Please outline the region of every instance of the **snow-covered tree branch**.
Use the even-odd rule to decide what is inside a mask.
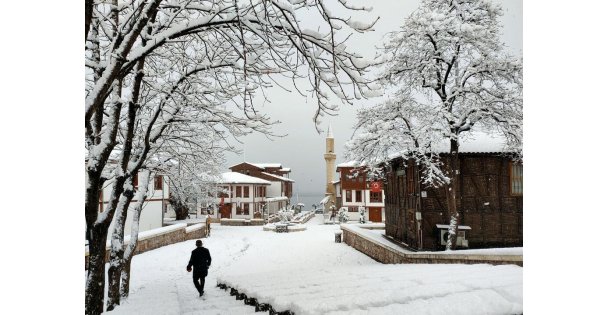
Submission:
[[[210,146],[196,135],[213,135],[214,141],[256,132],[273,135],[270,128],[275,122],[255,109],[252,100],[258,90],[272,86],[278,76],[295,79],[308,78],[310,85],[309,91],[317,100],[316,122],[323,113],[333,112],[338,107],[329,104],[329,95],[335,95],[345,103],[370,95],[375,86],[365,77],[369,63],[364,61],[355,53],[347,50],[344,40],[337,41],[339,30],[363,32],[371,29],[373,23],[362,23],[331,15],[323,1],[245,1],[223,0],[201,1],[182,0],[122,1],[113,0],[85,2],[85,146],[87,150],[86,165],[85,215],[90,252],[90,268],[86,283],[86,314],[98,314],[103,311],[105,247],[109,226],[120,207],[121,198],[130,179],[143,169],[152,169],[153,157],[186,159],[204,153]],[[301,21],[315,11],[326,23],[315,30],[308,29]],[[112,187],[106,209],[99,213],[99,193],[104,183]],[[362,10],[367,9],[350,6],[342,0],[337,3],[347,10]],[[180,146],[191,145],[187,150],[179,151]]]

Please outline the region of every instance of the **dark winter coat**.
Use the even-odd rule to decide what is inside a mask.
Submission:
[[[202,247],[198,247],[192,251],[191,257],[188,264],[188,268],[194,267],[194,271],[200,271],[204,270],[206,271],[209,267],[211,263],[211,258],[208,248]]]

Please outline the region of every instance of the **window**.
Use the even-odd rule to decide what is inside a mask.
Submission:
[[[154,189],[157,190],[162,190],[163,186],[162,176],[158,175],[154,177]]]
[[[346,202],[351,202],[352,200],[352,191],[350,190],[346,190]]]
[[[348,212],[358,212],[358,207],[355,207],[352,206],[348,207]]]
[[[513,161],[510,165],[510,171],[511,195],[522,195],[523,193],[523,165],[520,163],[513,163]]]
[[[370,202],[382,202],[382,192],[370,192]]]
[[[236,197],[242,197],[241,186],[236,186]]]
[[[221,186],[223,187],[220,187],[219,197],[229,198],[229,187],[225,186]]]
[[[355,198],[356,196],[355,202],[361,202],[362,200],[362,191],[358,190],[356,191],[355,192]]]
[[[136,174],[133,176],[132,183],[135,188],[139,187],[138,186],[138,174]]]
[[[237,206],[237,209],[236,214],[239,215],[249,215],[249,203],[243,203],[239,205],[241,206]]]
[[[249,198],[249,186],[244,186],[243,189],[244,190],[243,193],[243,197],[248,198]]]

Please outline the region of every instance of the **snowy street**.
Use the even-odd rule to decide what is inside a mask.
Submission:
[[[119,314],[254,314],[254,307],[245,305],[242,300],[237,300],[227,292],[216,287],[218,280],[262,302],[271,304],[277,311],[290,310],[298,314],[380,314],[401,313],[422,314],[515,314],[523,312],[523,268],[517,266],[463,265],[382,265],[345,244],[334,243],[334,231],[339,229],[339,225],[321,225],[322,217],[318,215],[307,224],[307,231],[282,234],[262,231],[262,227],[230,227],[213,224],[211,238],[203,239],[203,245],[209,249],[213,260],[205,286],[205,296],[201,300],[192,283],[192,275],[185,270],[191,251],[195,248],[194,241],[183,242],[141,254],[133,258],[130,297],[112,312]]]

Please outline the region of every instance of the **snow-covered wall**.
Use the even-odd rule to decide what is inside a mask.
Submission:
[[[435,252],[412,252],[405,249],[390,241],[380,234],[369,231],[355,224],[341,224],[344,243],[354,248],[378,261],[387,264],[400,264],[404,263],[425,264],[448,264],[452,263],[463,264],[488,264],[495,265],[510,264],[523,266],[523,255],[518,252],[508,253],[497,251],[481,251],[473,252],[465,251]]]
[[[206,237],[207,232],[205,224],[197,224],[190,226],[184,223],[181,223],[142,232],[139,233],[137,246],[135,251],[135,255],[164,246],[181,242],[188,240],[199,239]],[[88,267],[88,256],[89,258],[88,246],[85,246],[85,271]],[[106,246],[106,261],[109,260],[109,255],[111,243],[108,239]],[[125,245],[130,241],[130,236],[125,236]]]

